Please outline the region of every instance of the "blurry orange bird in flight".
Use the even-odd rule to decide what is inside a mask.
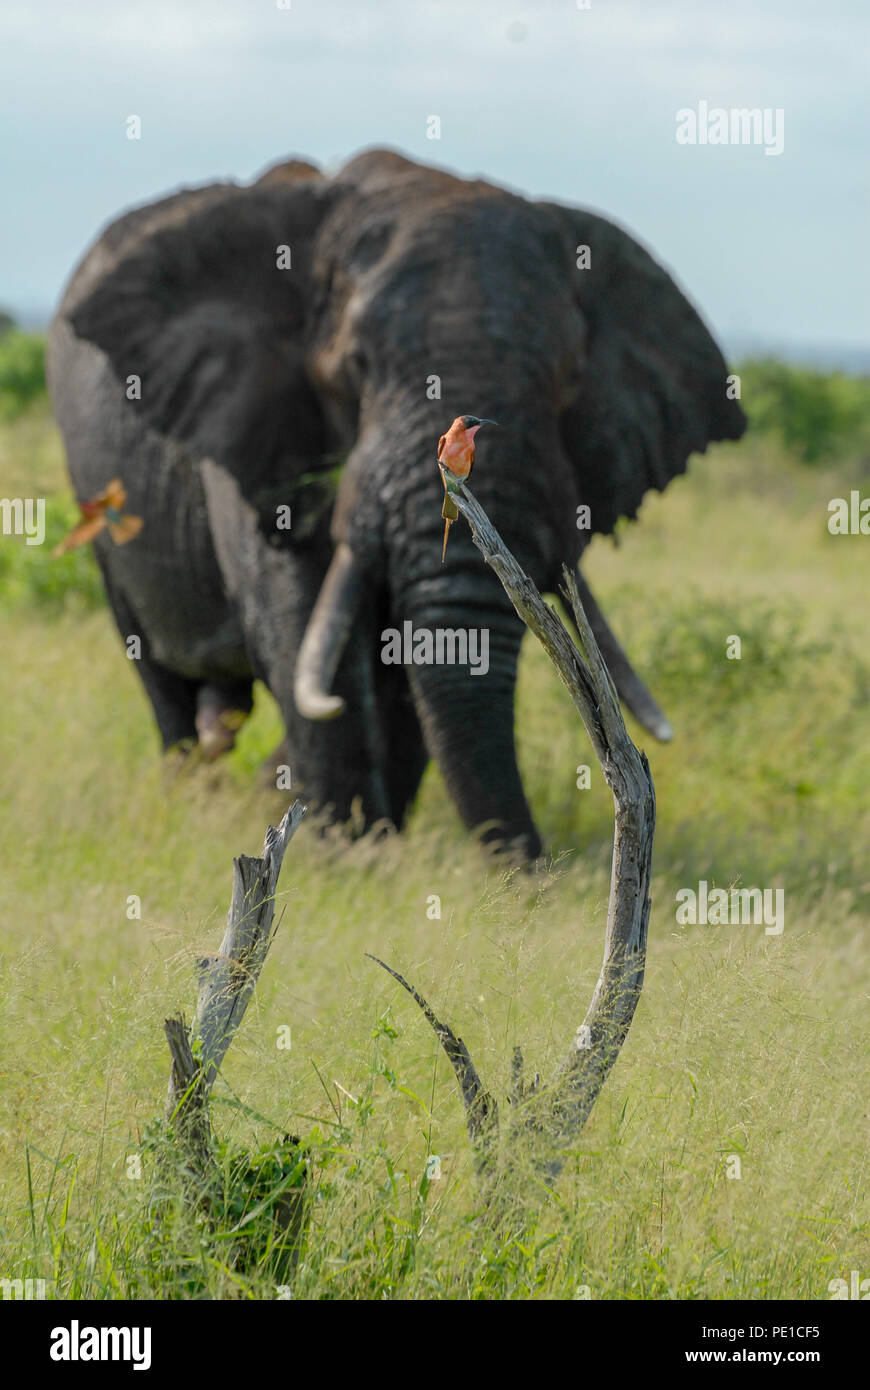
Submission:
[[[107,527],[116,545],[123,545],[139,534],[143,524],[142,518],[124,513],[123,509],[126,502],[126,491],[120,479],[116,478],[109,482],[105,490],[95,498],[79,504],[83,518],[52,551],[52,556],[59,556],[69,550],[83,545],[92,540]]]

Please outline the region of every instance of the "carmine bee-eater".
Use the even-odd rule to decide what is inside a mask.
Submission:
[[[437,457],[445,490],[445,496],[442,512],[445,523],[442,557],[443,564],[450,526],[459,516],[458,510],[449,495],[448,474],[460,480],[466,480],[471,472],[475,457],[474,439],[478,429],[484,424],[497,425],[495,421],[467,415],[455,418],[449,429],[439,440]]]
[[[116,478],[110,481],[104,491],[95,498],[79,504],[83,518],[52,551],[53,556],[59,556],[92,540],[107,526],[116,545],[123,545],[138,535],[143,525],[142,518],[123,512],[126,499],[126,491],[120,479]]]

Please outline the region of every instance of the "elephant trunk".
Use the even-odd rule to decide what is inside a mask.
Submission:
[[[482,842],[524,861],[534,860],[543,848],[526,798],[518,768],[514,730],[514,697],[518,657],[524,629],[515,616],[495,609],[486,615],[489,653],[489,671],[478,681],[459,665],[413,665],[407,670],[429,753],[437,761],[449,791],[467,827],[479,834]]]
[[[295,675],[294,694],[297,709],[303,717],[317,721],[333,719],[343,713],[346,702],[339,696],[329,692],[349,639],[352,625],[360,606],[363,592],[363,574],[348,543],[340,542],[337,546],[307,626],[299,651]]]

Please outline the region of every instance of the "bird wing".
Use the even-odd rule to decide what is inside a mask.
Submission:
[[[143,524],[143,518],[127,514],[121,517],[116,521],[108,521],[108,528],[114,542],[118,545],[122,545],[133,539],[141,531]]]
[[[104,528],[106,523],[105,516],[101,514],[76,525],[53,549],[52,556],[57,557],[72,549],[79,547],[94,539]]]

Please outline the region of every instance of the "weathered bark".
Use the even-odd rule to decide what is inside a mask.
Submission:
[[[174,1165],[182,1173],[185,1202],[210,1216],[218,1198],[220,1175],[216,1164],[207,1101],[219,1067],[242,1020],[274,935],[275,891],[286,848],[305,814],[305,807],[296,800],[277,827],[268,827],[261,857],[240,856],[234,861],[232,895],[225,934],[218,954],[198,960],[199,991],[197,1009],[190,1029],[180,1015],[166,1019],[164,1029],[172,1059],[166,1104],[166,1121],[175,1142],[162,1153],[163,1179],[172,1178],[167,1170]],[[303,1196],[300,1189],[284,1193],[275,1209],[282,1224],[299,1231]]]
[[[176,1158],[181,1160],[182,1170],[187,1174],[186,1197],[197,1206],[207,1201],[207,1194],[212,1191],[217,1177],[213,1155],[213,1143],[207,1107],[207,1092],[200,1067],[193,1055],[190,1034],[183,1016],[178,1014],[165,1020],[164,1029],[172,1060],[166,1107],[166,1119],[177,1142]],[[170,1159],[169,1151],[162,1153],[164,1175],[166,1175]]]
[[[206,1089],[210,1089],[224,1056],[241,1021],[257,981],[274,934],[273,927],[276,886],[287,845],[304,817],[306,808],[297,800],[289,809],[278,827],[271,826],[267,829],[261,858],[241,855],[234,860],[232,896],[225,935],[217,955],[200,959],[197,963],[199,990],[197,1009],[191,1029],[191,1037],[199,1046],[198,1056]]]
[[[402,985],[413,998],[436,1033],[452,1066],[459,1083],[465,1109],[470,1139],[480,1162],[485,1161],[487,1141],[498,1128],[498,1116],[497,1103],[484,1088],[465,1044],[448,1026],[439,1021],[423,996],[396,971],[375,955],[365,953]]]
[[[167,1119],[186,1114],[193,1116],[203,1110],[221,1062],[243,1017],[272,940],[276,885],[287,846],[305,814],[305,807],[297,800],[288,810],[278,827],[268,827],[261,858],[242,855],[234,860],[232,894],[225,933],[218,954],[197,960],[199,991],[197,1009],[189,1032],[180,1018],[169,1018],[164,1026],[173,1061],[167,1098]]]
[[[550,1086],[541,1089],[537,1076],[528,1091],[522,1081],[522,1056],[516,1049],[512,1070],[513,1112],[518,1122],[515,1134],[533,1130],[545,1136],[545,1156],[536,1155],[549,1181],[554,1181],[564,1164],[563,1151],[576,1141],[614,1063],[631,1024],[643,982],[650,903],[649,890],[655,817],[655,794],[648,763],[628,736],[613,684],[581,602],[575,578],[565,567],[566,599],[570,602],[584,650],[581,654],[564,625],[515,560],[468,489],[459,483],[450,488],[457,506],[471,526],[474,542],[500,579],[517,612],[544,647],[578,709],[614,799],[615,823],[610,894],[601,972],[586,1016]],[[477,1092],[469,1092],[457,1068],[473,1144],[483,1142],[479,1127],[472,1127],[471,1110],[483,1088],[466,1050],[465,1069],[477,1077]],[[438,1021],[420,996],[398,976],[420,1004],[450,1056],[451,1031]],[[486,1142],[498,1120],[493,1106]]]

